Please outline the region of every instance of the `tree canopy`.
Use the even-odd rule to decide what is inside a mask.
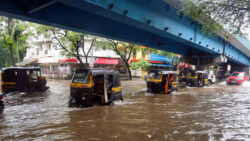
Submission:
[[[41,34],[46,35],[44,36],[55,42],[52,43],[58,44],[61,49],[63,49],[62,54],[63,55],[71,57],[75,57],[80,63],[83,68],[84,64],[81,58],[84,57],[85,57],[85,66],[87,69],[88,65],[88,58],[90,51],[94,45],[95,41],[96,41],[96,37],[88,35],[81,33],[68,30],[51,27],[43,25],[38,25],[37,27],[36,25],[36,30]],[[87,39],[92,41],[89,47],[85,47],[85,44],[84,44]]]
[[[0,54],[4,54],[5,61],[1,62],[2,67],[15,66],[15,64],[17,61],[21,61],[23,59],[25,52],[26,54],[26,49],[28,46],[27,40],[30,33],[29,26],[28,28],[28,23],[18,20],[10,18],[4,17],[0,17],[0,23],[4,24],[1,26],[0,37],[1,47]],[[5,52],[8,51],[8,53]]]
[[[238,34],[242,35],[247,32],[243,31],[249,28],[250,3],[249,0],[181,0],[183,5],[181,10],[179,11],[182,12],[188,16],[194,21],[198,21],[202,26],[202,31],[211,35],[214,33],[218,34],[216,33],[223,31],[223,27],[224,28],[228,31],[233,34]]]
[[[140,68],[144,71],[148,71],[148,67],[152,66],[151,65],[150,63],[143,59],[139,59],[141,60],[137,62],[132,62],[131,64],[131,68],[134,70],[138,69],[139,68]]]

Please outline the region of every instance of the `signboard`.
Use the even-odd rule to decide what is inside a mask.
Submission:
[[[97,64],[104,64],[117,65],[119,60],[116,58],[103,58],[99,57],[101,58],[96,59],[94,63]]]

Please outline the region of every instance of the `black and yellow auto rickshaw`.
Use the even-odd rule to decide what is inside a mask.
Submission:
[[[191,70],[186,68],[182,69],[181,69],[179,73],[178,80],[179,84],[186,83],[187,75]]]
[[[70,96],[69,105],[70,107],[77,106],[81,106],[86,107],[91,106],[94,104],[108,104],[114,101],[123,100],[122,95],[122,89],[120,79],[120,75],[118,71],[107,69],[97,69],[91,68],[93,69],[77,69],[74,74],[72,81],[70,85]]]
[[[147,90],[148,92],[161,93],[165,93],[165,94],[169,93],[173,91],[177,91],[177,83],[178,85],[176,73],[175,71],[156,70],[153,70],[149,72],[147,76]]]
[[[4,100],[5,94],[1,93],[0,94],[0,115],[3,111],[5,106],[4,105]]]
[[[186,84],[189,86],[194,86],[199,87],[208,86],[209,84],[208,79],[208,75],[207,71],[193,71],[195,70],[191,71],[187,74]]]
[[[34,92],[43,91],[47,89],[46,84],[47,82],[45,77],[42,77],[41,73],[41,69],[38,67],[14,67],[10,68],[6,68],[2,69],[1,78],[1,84],[0,82],[1,88],[1,92],[6,94],[12,92]]]

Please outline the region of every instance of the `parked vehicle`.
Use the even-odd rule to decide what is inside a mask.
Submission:
[[[3,112],[4,108],[4,100],[5,94],[1,93],[0,94],[0,114]]]
[[[118,71],[107,69],[97,69],[91,68],[93,69],[77,69],[74,74],[72,81],[70,85],[70,96],[69,105],[70,107],[75,106],[81,106],[86,107],[91,106],[96,103],[97,104],[108,104],[114,101],[118,101],[119,100],[123,101],[122,94],[122,89],[120,79],[120,75]]]
[[[240,85],[241,84],[245,81],[248,81],[249,79],[249,75],[245,72],[233,72],[229,77],[227,80],[227,83],[230,84],[236,84]]]
[[[186,84],[189,86],[194,86],[198,87],[209,86],[208,77],[207,71],[190,71],[187,76]]]
[[[208,73],[208,81],[209,85],[216,82],[216,76],[214,72],[215,71],[209,70]]]
[[[166,94],[175,91],[177,91],[177,83],[178,85],[177,79],[176,72],[174,71],[156,70],[152,70],[154,71],[150,71],[147,76],[147,91],[149,92],[160,93],[164,93]]]
[[[193,71],[189,68],[183,68],[185,69],[181,69],[179,74],[178,79],[179,84],[185,83],[186,85],[187,75],[191,72]]]
[[[179,84],[186,83],[186,74],[183,72],[181,72],[178,77],[178,80]]]
[[[5,68],[2,70],[1,77],[2,78],[1,82],[1,86],[3,93],[18,92],[32,92],[43,91],[47,89],[46,84],[47,82],[45,77],[42,77],[41,73],[41,69],[37,67],[22,67],[24,68],[18,67],[15,67],[11,68]]]

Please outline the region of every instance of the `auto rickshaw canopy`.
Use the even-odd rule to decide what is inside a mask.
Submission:
[[[98,68],[90,68],[88,69],[78,69],[75,71],[76,73],[87,72],[93,76],[93,78],[98,75],[105,75],[103,76],[112,75],[113,77],[113,86],[121,86],[120,77],[119,72],[115,70],[108,69]]]

